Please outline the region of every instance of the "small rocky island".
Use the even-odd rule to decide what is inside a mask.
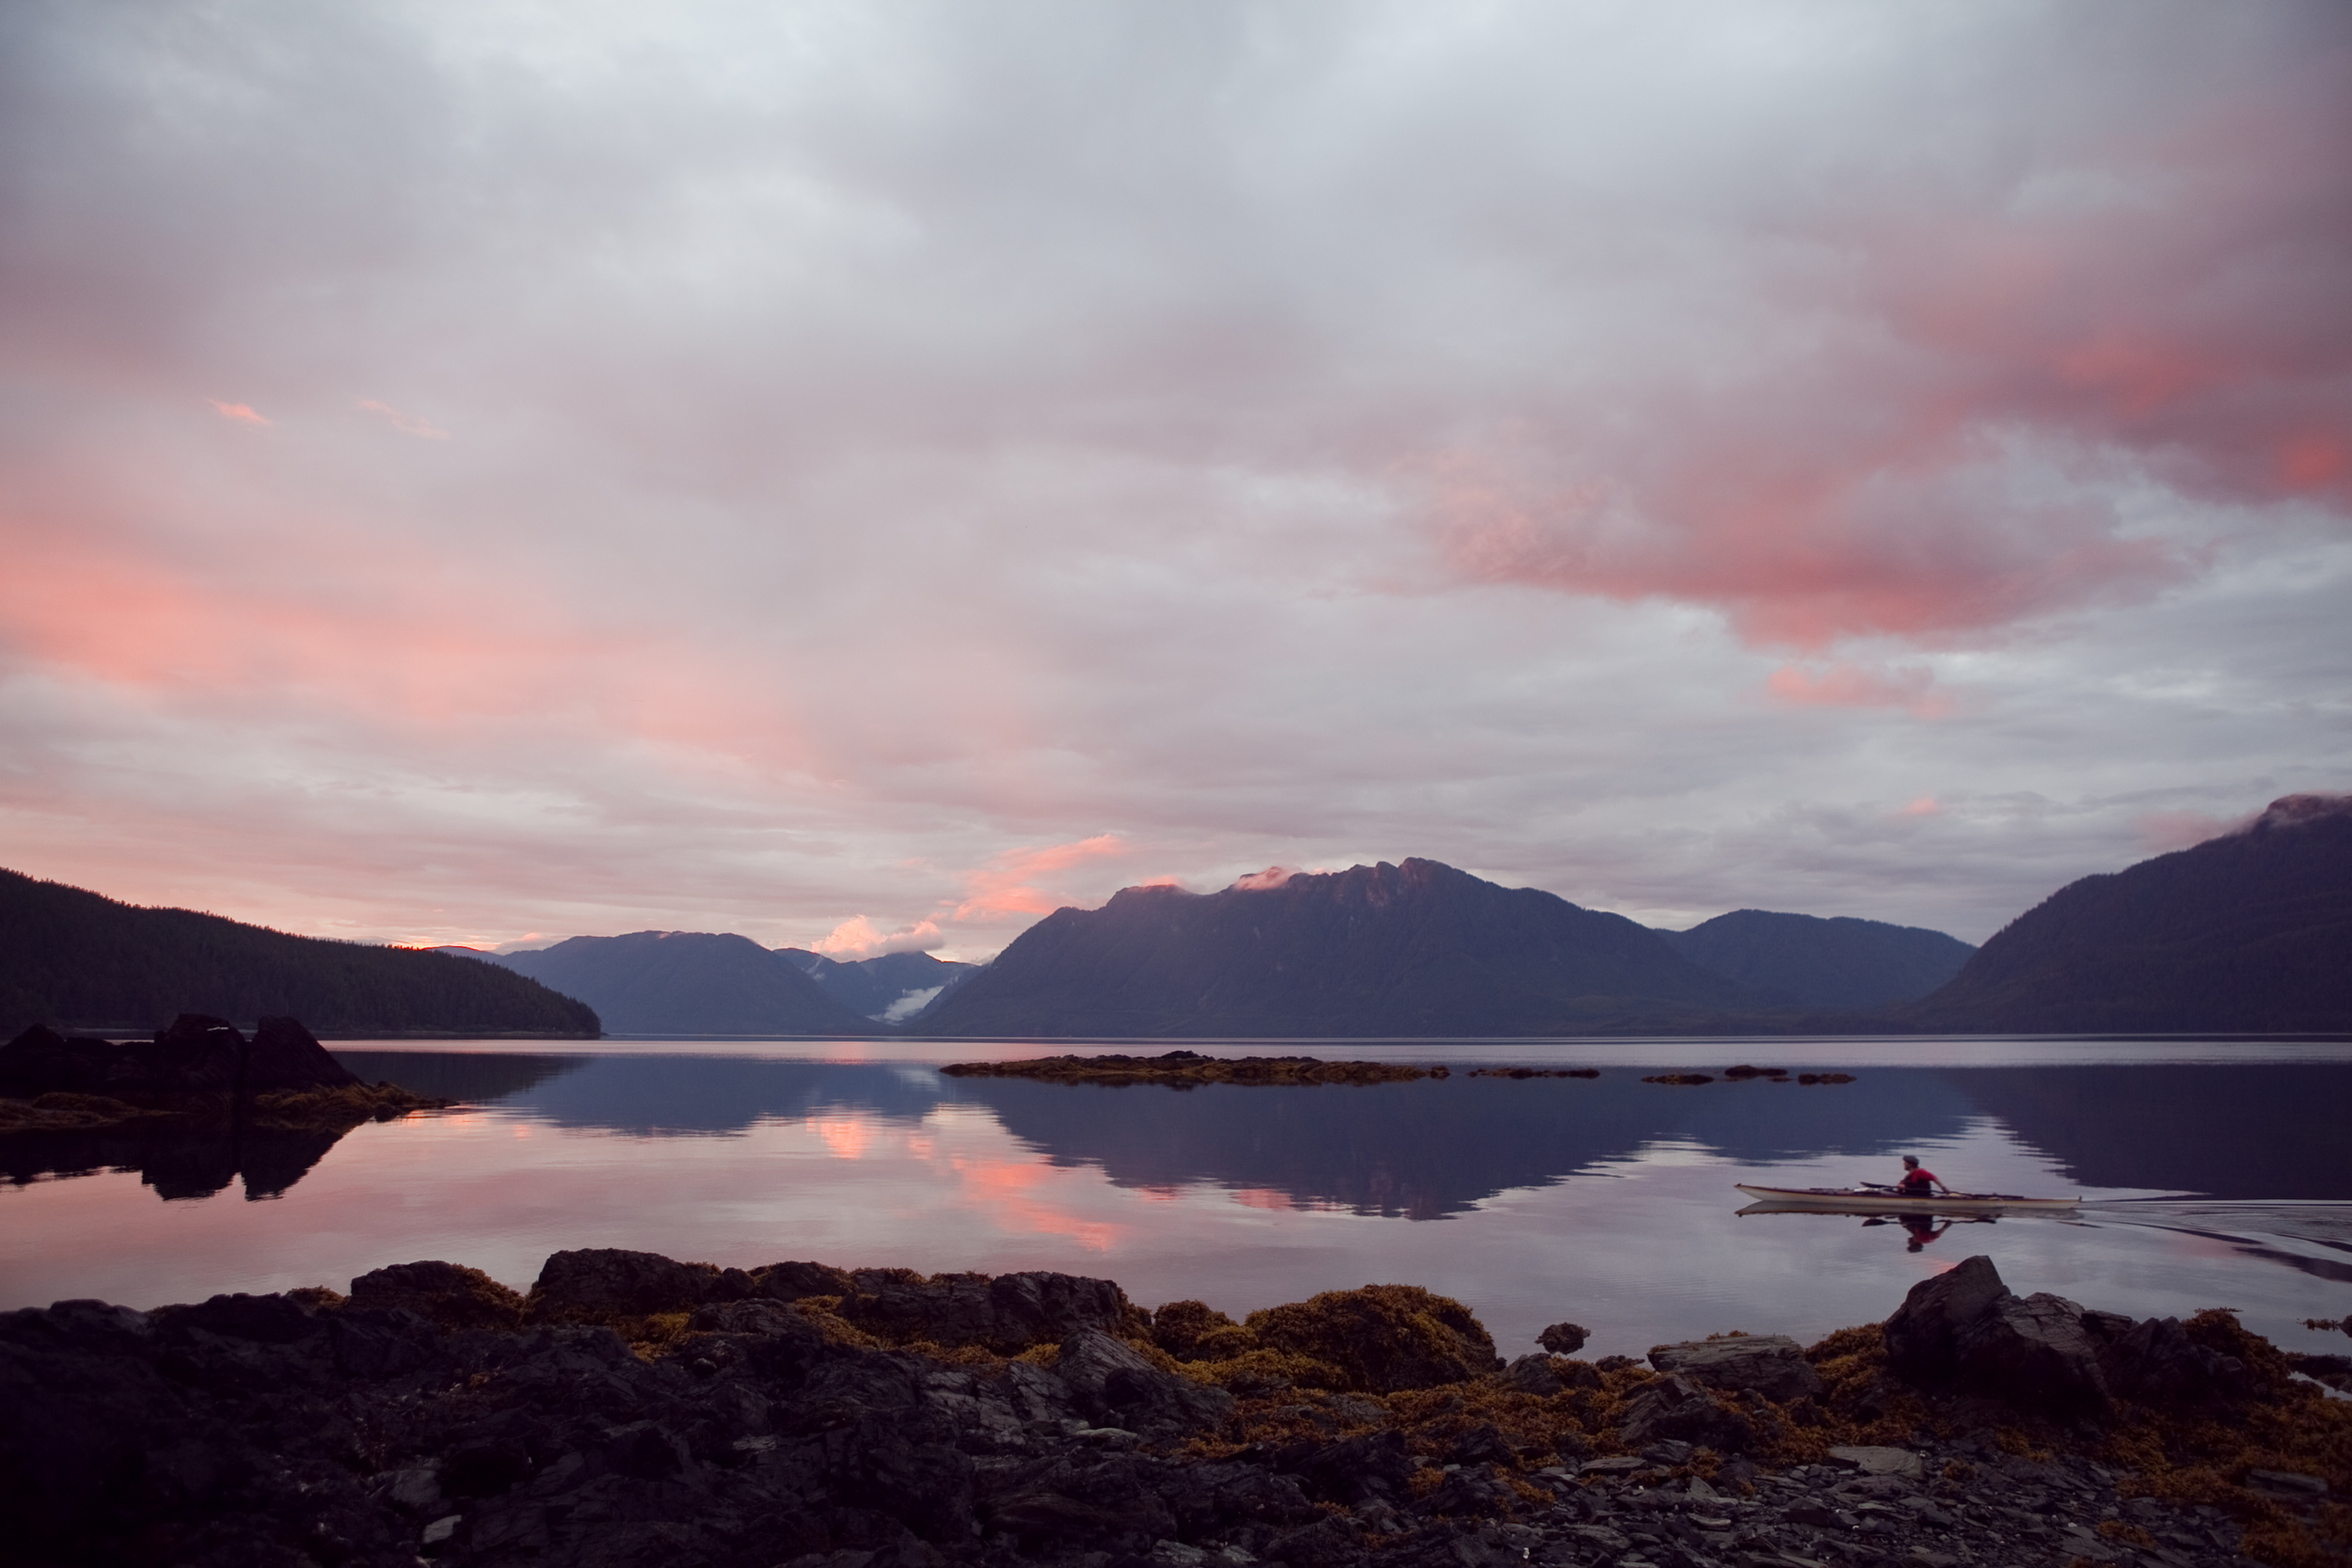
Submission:
[[[946,1076],[1023,1079],[1042,1082],[1105,1086],[1152,1085],[1184,1089],[1213,1084],[1267,1086],[1342,1085],[1360,1085],[1449,1078],[1448,1068],[1363,1061],[1327,1061],[1307,1055],[1217,1057],[1178,1049],[1153,1057],[1121,1054],[1067,1055],[1021,1060],[950,1064],[939,1069]]]
[[[1047,1563],[1074,1568],[1417,1568],[2001,1565],[2328,1563],[2352,1547],[2352,1409],[2309,1378],[2344,1382],[2352,1360],[2285,1355],[2221,1312],[2137,1323],[2047,1295],[2015,1296],[1982,1257],[1920,1284],[1884,1324],[1844,1330],[1815,1345],[1737,1334],[1586,1362],[1573,1323],[1507,1363],[1462,1306],[1410,1286],[1367,1286],[1232,1319],[1195,1301],[1143,1311],[1110,1282],[1047,1273],[935,1275],[788,1262],[745,1271],[599,1249],[554,1254],[526,1294],[446,1261],[395,1265],[326,1288],[139,1311],[88,1301],[0,1314],[0,1537],[10,1563],[411,1568],[417,1563],[886,1568]]]
[[[0,1048],[0,1132],[88,1131],[141,1121],[207,1122],[231,1120],[258,1128],[294,1130],[343,1128],[452,1103],[412,1094],[391,1084],[366,1085],[335,1059],[297,1019],[262,1017],[250,1038],[224,1019],[183,1013],[150,1040],[65,1037],[42,1025],[30,1026]]]

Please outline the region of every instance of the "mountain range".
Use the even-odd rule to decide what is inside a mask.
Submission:
[[[767,949],[742,935],[644,930],[615,937],[574,937],[544,949],[498,954],[456,946],[440,951],[513,970],[592,1005],[612,1032],[648,1035],[752,1035],[862,1037],[883,1032],[977,971],[977,966],[946,962],[921,953],[892,954],[863,961],[840,961],[802,948]]]
[[[1123,889],[1099,910],[1061,909],[1039,922],[913,1026],[920,1034],[1135,1037],[1314,1037],[1513,1036],[1649,1031],[1693,1026],[1711,1017],[1777,1006],[1772,994],[1700,968],[1636,921],[1582,909],[1544,891],[1503,888],[1430,860],[1252,881],[1203,895],[1166,886]]]
[[[2289,796],[2239,832],[2064,887],[1975,950],[1940,931],[1743,909],[1683,931],[1660,931],[1533,889],[1510,889],[1422,858],[1315,874],[1263,874],[1210,895],[1160,886],[1123,889],[1100,909],[1055,911],[981,967],[906,952],[855,962],[723,934],[652,931],[572,939],[541,951],[416,953],[298,938],[183,911],[138,910],[78,890],[0,872],[0,1025],[136,1026],[195,1007],[235,1019],[285,1012],[330,1032],[589,1033],[703,1034],[1025,1037],[1407,1037],[1650,1034],[1899,1033],[2352,1033],[2352,797]]]

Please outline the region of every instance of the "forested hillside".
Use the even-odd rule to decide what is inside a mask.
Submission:
[[[0,869],[0,1038],[36,1022],[96,1032],[146,1033],[184,1012],[210,1014],[249,1025],[263,1015],[295,1016],[322,1036],[416,1035],[596,1037],[602,1027],[594,1009],[512,971],[434,953],[300,937],[191,911],[134,907],[87,891]]]

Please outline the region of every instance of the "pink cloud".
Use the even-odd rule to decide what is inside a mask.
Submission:
[[[1817,673],[1791,663],[1772,672],[1766,688],[1774,698],[1793,705],[1863,707],[1899,707],[1916,717],[1933,719],[1947,717],[1955,707],[1949,697],[1933,689],[1932,673],[1918,666],[1877,672],[1840,661]]]
[[[217,400],[207,400],[215,410],[223,417],[232,420],[265,427],[271,425],[272,421],[260,414],[247,404],[231,404]]]
[[[2035,183],[1950,172],[1808,214],[1804,248],[1819,264],[1756,274],[1756,308],[1774,307],[1804,326],[1772,347],[1734,341],[1715,374],[1622,387],[1615,406],[1563,409],[1458,442],[1423,469],[1420,489],[1454,573],[1617,600],[1672,600],[1716,610],[1748,643],[1816,651],[1854,637],[1980,643],[2017,623],[2086,607],[2143,601],[2207,566],[2200,543],[2136,529],[2118,498],[2136,484],[2171,493],[2176,501],[2256,509],[2288,499],[2352,503],[2352,329],[2340,208],[2319,172],[2343,124],[2311,71],[2246,78],[2175,114],[2127,118],[2079,142]]]
[[[966,896],[954,912],[958,921],[979,921],[1049,913],[1070,901],[1033,883],[1089,861],[1126,853],[1129,848],[1120,835],[1108,832],[1056,846],[1010,850],[995,857],[985,866],[965,874]]]
[[[2169,810],[2145,813],[2135,823],[2140,844],[2149,851],[2162,853],[2186,848],[2244,827],[2252,817],[2245,816],[2226,817],[2191,810]]]
[[[810,950],[849,962],[895,953],[934,951],[946,945],[948,940],[935,920],[927,918],[886,933],[861,914],[836,926],[826,937],[812,944]]]
[[[364,400],[358,404],[359,409],[384,416],[395,430],[422,438],[435,439],[448,439],[451,432],[437,427],[424,420],[405,414],[379,401]]]

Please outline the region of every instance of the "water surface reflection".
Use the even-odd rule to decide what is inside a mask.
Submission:
[[[1659,1338],[1737,1327],[1808,1334],[1882,1315],[1923,1274],[1985,1250],[2020,1284],[2141,1313],[2238,1304],[2263,1331],[2296,1340],[2300,1318],[2344,1316],[2352,1262],[2352,1191],[2334,1150],[2352,1106],[2352,1062],[2040,1067],[1880,1066],[1836,1088],[1726,1083],[1673,1089],[1615,1069],[1595,1081],[1468,1079],[1364,1088],[1113,1090],[942,1077],[926,1065],[666,1053],[396,1051],[342,1052],[357,1072],[470,1101],[465,1112],[365,1127],[310,1149],[121,1142],[0,1151],[19,1187],[0,1195],[0,1307],[87,1294],[139,1303],[345,1279],[387,1260],[444,1257],[526,1285],[549,1250],[616,1244],[749,1266],[792,1257],[944,1269],[1058,1268],[1116,1277],[1146,1304],[1195,1295],[1235,1312],[1375,1278],[1420,1282],[1470,1301],[1513,1350],[1545,1323],[1570,1317],[1600,1329],[1596,1349],[1638,1351]],[[1884,1178],[1905,1149],[1966,1187],[2084,1194],[2109,1202],[2079,1217],[1914,1230],[1838,1216],[1738,1216],[1737,1180],[1797,1186]],[[177,1200],[220,1191],[236,1170],[264,1204]]]

